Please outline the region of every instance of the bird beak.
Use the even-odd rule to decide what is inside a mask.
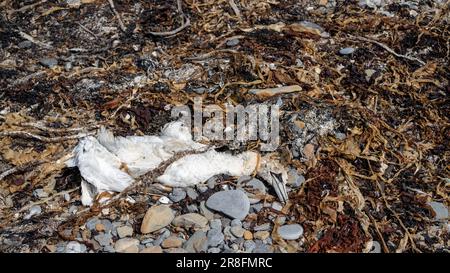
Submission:
[[[285,184],[282,178],[281,174],[277,174],[272,172],[270,172],[271,178],[271,183],[279,199],[282,203],[286,203],[288,199],[288,196]]]

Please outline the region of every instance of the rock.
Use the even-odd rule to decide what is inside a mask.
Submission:
[[[263,223],[265,224],[255,226],[253,229],[255,231],[260,231],[269,230],[270,228],[270,223]]]
[[[308,21],[301,21],[300,24],[300,26],[304,28],[307,32],[314,33],[316,33],[321,36],[319,37],[325,38],[329,38],[330,36],[330,34],[325,31],[322,27],[315,23]]]
[[[272,253],[273,251],[273,249],[269,246],[263,243],[262,241],[258,240],[255,243],[255,247],[253,251],[251,252],[256,253]]]
[[[244,246],[246,252],[248,253],[252,253],[253,251],[256,247],[256,245],[254,241],[250,240],[246,241],[245,241],[243,246]]]
[[[228,40],[226,43],[227,46],[231,47],[235,46],[239,44],[239,39],[235,38],[234,39]]]
[[[214,213],[212,212],[206,207],[205,202],[206,201],[202,201],[200,204],[200,205],[199,209],[201,214],[207,218],[208,220],[212,220],[214,216]]]
[[[221,252],[220,248],[209,248],[207,252],[210,253],[215,253],[216,254]]]
[[[433,201],[427,203],[432,209],[434,211],[435,215],[434,219],[437,220],[443,220],[448,218],[449,216],[449,211],[447,207],[442,203]]]
[[[305,182],[305,178],[304,176],[299,174],[296,169],[290,169],[288,172],[288,177],[287,184],[294,188],[299,188]]]
[[[43,58],[39,60],[39,62],[40,64],[49,68],[52,68],[58,65],[58,63],[57,59],[53,58]]]
[[[343,55],[347,55],[351,54],[356,50],[352,47],[346,47],[348,48],[343,48],[339,50],[339,54]]]
[[[176,203],[186,198],[186,193],[183,189],[179,188],[174,188],[172,192],[169,195],[169,199],[175,203]]]
[[[158,201],[162,204],[167,204],[171,203],[171,200],[165,196],[162,196]]]
[[[75,241],[72,241],[68,243],[65,248],[65,253],[81,253],[86,252],[86,246],[81,244],[80,243]]]
[[[221,231],[220,229],[210,229],[207,234],[208,244],[208,246],[210,246],[214,247],[220,245],[224,240],[224,235]]]
[[[296,240],[302,236],[303,234],[303,229],[301,225],[297,224],[288,224],[290,225],[285,225],[278,228],[278,233],[280,236],[281,237],[286,240]]]
[[[243,236],[245,240],[253,240],[253,236],[252,232],[251,232],[247,230],[245,230]]]
[[[119,237],[120,238],[128,237],[133,235],[133,228],[129,226],[122,226],[117,228],[117,234]]]
[[[102,233],[95,236],[94,237],[95,240],[102,246],[106,246],[111,244],[112,242],[112,236],[113,235],[109,234]]]
[[[192,188],[187,188],[186,192],[188,197],[192,199],[193,200],[197,199],[198,195],[198,193]]]
[[[161,244],[166,238],[170,237],[171,233],[169,230],[165,228],[160,231],[160,236],[155,240],[154,240],[152,244],[156,246]]]
[[[232,227],[237,226],[241,227],[242,226],[242,222],[238,219],[233,219],[230,224],[231,226]]]
[[[233,235],[238,238],[240,238],[244,236],[245,230],[246,229],[244,229],[240,226],[232,226],[230,230]]]
[[[64,68],[66,71],[70,71],[73,67],[73,66],[72,62],[67,62],[64,64]]]
[[[170,236],[163,241],[161,245],[164,248],[177,248],[181,247],[183,242],[182,239],[179,238],[174,236]]]
[[[209,208],[216,211],[221,212],[230,217],[241,220],[245,218],[249,212],[250,206],[250,202],[246,194],[239,190],[230,190],[224,191],[217,192],[208,198],[206,205]]]
[[[120,253],[138,253],[139,251],[138,244],[139,246],[139,240],[132,238],[123,238],[116,241],[116,242],[114,246],[115,250]]]
[[[253,210],[251,211],[257,213],[263,208],[263,204],[259,203],[260,204],[252,204],[251,209]]]
[[[41,189],[37,189],[33,191],[33,195],[38,198],[40,199],[48,197],[48,193],[43,190],[45,189],[39,188]]]
[[[103,227],[102,227],[105,233],[111,233],[112,229],[113,229],[113,225],[112,225],[111,221],[110,221],[107,219],[102,219],[100,222]]]
[[[251,204],[253,204],[258,202],[261,200],[256,195],[266,194],[267,190],[267,189],[263,182],[258,179],[254,178],[244,184],[246,185],[245,186],[249,188],[247,195],[249,198]]]
[[[34,216],[38,215],[42,213],[42,210],[40,206],[38,205],[33,205],[30,209],[28,214],[24,216],[25,221],[26,220],[30,219]]]
[[[141,233],[145,234],[148,233],[153,232],[162,228],[168,225],[172,222],[174,218],[174,214],[172,210],[169,206],[163,205],[157,205],[159,206],[154,206],[148,209],[146,213],[142,222],[141,229]]]
[[[283,208],[282,204],[278,202],[273,202],[272,205],[272,209],[276,210],[277,211],[281,211]]]
[[[231,227],[230,226],[226,226],[223,231],[224,235],[227,240],[231,240],[232,241],[236,239],[236,237],[232,234],[231,229]]]
[[[267,239],[270,235],[271,234],[267,231],[258,231],[253,234],[254,238],[259,240],[263,240]]]
[[[149,246],[151,247],[147,247],[140,251],[140,253],[162,253],[162,248],[159,246]]]
[[[174,218],[172,222],[173,225],[179,227],[190,228],[192,227],[197,229],[201,229],[207,226],[208,222],[208,220],[203,216],[197,213],[189,213],[187,214],[181,215]]]
[[[187,210],[191,213],[197,213],[199,210],[197,205],[195,204],[191,204],[187,206]]]
[[[197,185],[197,188],[200,193],[203,193],[207,191],[208,189],[208,187],[203,185]]]
[[[359,2],[359,6],[363,7],[376,8],[381,6],[383,2],[383,0],[360,0]]]
[[[169,253],[189,253],[188,251],[182,248],[170,248],[172,249],[167,249],[166,252]]]
[[[65,1],[68,6],[68,7],[73,8],[79,8],[81,5],[81,0],[67,0]]]
[[[208,244],[208,240],[204,231],[198,230],[186,241],[184,245],[184,249],[188,252],[192,253],[197,252],[195,253],[201,252],[205,252],[207,249]]]
[[[93,231],[91,230],[95,230],[95,228],[96,224],[100,222],[101,221],[97,218],[90,218],[86,223],[85,225],[87,229]]]
[[[213,219],[211,220],[210,221],[210,225],[211,229],[217,229],[221,230],[222,228],[222,223],[220,219]]]
[[[22,49],[31,47],[34,44],[30,41],[26,40],[27,41],[20,42],[18,45],[18,47]]]
[[[365,78],[368,83],[372,77],[376,72],[376,70],[372,69],[366,69],[365,72]],[[345,140],[345,137],[344,138]]]
[[[345,133],[342,133],[339,132],[335,133],[335,136],[337,140],[341,140],[341,141],[345,139],[347,138],[345,137],[347,137]]]

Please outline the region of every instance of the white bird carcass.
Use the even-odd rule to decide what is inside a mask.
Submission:
[[[83,205],[92,205],[93,199],[97,194],[105,191],[120,192],[134,182],[134,179],[156,168],[163,162],[169,159],[177,153],[185,151],[201,151],[208,146],[193,141],[190,131],[180,120],[166,124],[160,136],[138,136],[116,137],[109,131],[101,127],[97,139],[91,136],[82,139],[74,149],[74,156],[65,163],[68,167],[77,166],[83,179],[81,186],[82,190],[82,196],[81,200]]]
[[[212,149],[205,152],[208,146],[194,141],[189,128],[180,121],[176,121],[167,124],[163,129],[160,136],[137,136],[117,137],[105,128],[101,128],[97,138],[90,136],[81,140],[74,151],[74,157],[66,164],[70,166],[77,166],[83,179],[82,184],[82,205],[92,205],[94,197],[98,194],[105,191],[120,192],[133,183],[134,179],[156,168],[179,152],[190,151],[197,153],[185,156],[175,161],[168,166],[162,175],[157,178],[157,182],[174,187],[184,187],[191,186],[204,182],[215,175],[224,174],[237,177],[257,173],[260,177],[273,186],[278,196],[283,203],[287,200],[285,184],[287,180],[287,174],[282,165],[270,155],[261,158],[260,153],[249,151],[236,155],[216,151]]]

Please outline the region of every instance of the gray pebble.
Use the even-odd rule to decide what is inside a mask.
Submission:
[[[235,39],[237,38],[229,40],[228,40],[226,44],[226,45],[231,47],[234,46],[238,45],[239,43],[239,39]]]
[[[256,231],[264,231],[269,230],[271,226],[270,223],[263,223],[265,224],[255,226],[253,230]]]
[[[220,248],[215,248],[217,247],[213,248],[209,248],[207,252],[210,253],[220,253],[221,252]]]
[[[199,211],[198,206],[195,204],[191,204],[187,206],[188,211],[191,213],[195,213]]]
[[[339,53],[342,55],[347,55],[351,54],[356,50],[352,47],[346,47],[348,48],[343,48],[339,50]]]
[[[212,220],[214,216],[214,213],[209,210],[206,206],[205,203],[205,201],[202,201],[200,204],[200,212],[203,216],[209,220]]]
[[[207,234],[208,241],[208,245],[214,247],[220,244],[224,241],[224,234],[219,230],[221,229],[210,229]]]
[[[90,218],[86,223],[85,225],[87,229],[91,230],[95,230],[95,227],[97,223],[99,223],[100,220],[97,218]]]
[[[223,191],[217,192],[208,198],[206,205],[209,208],[216,211],[221,212],[228,216],[232,218],[241,219],[245,218],[249,212],[250,206],[250,202],[246,194],[239,190],[229,190],[227,191]]]
[[[102,233],[95,236],[94,235],[94,239],[102,246],[106,246],[111,244],[112,240],[112,236],[113,235],[109,234]]]
[[[222,223],[220,219],[213,219],[211,220],[210,221],[210,225],[211,229],[216,229],[221,230],[222,228]]]
[[[42,210],[40,206],[39,205],[35,205],[31,207],[28,214],[24,216],[25,221],[26,220],[30,219],[34,216],[41,214]]]
[[[239,238],[243,237],[245,230],[240,226],[232,226],[230,229],[231,233],[236,237]]]
[[[208,245],[208,240],[204,231],[198,230],[186,241],[183,247],[187,252],[192,252],[190,253],[198,252],[206,252]]]
[[[336,139],[340,140],[344,140],[346,137],[346,135],[347,134],[338,132],[336,133],[335,134]]]
[[[286,240],[296,240],[302,236],[303,234],[303,227],[298,224],[292,224],[288,225],[285,225],[278,228],[278,233],[280,236],[281,237]]]
[[[180,201],[184,199],[186,196],[186,192],[181,188],[174,188],[172,192],[168,195],[169,199],[175,203]]]
[[[19,48],[23,49],[28,48],[32,46],[32,42],[27,40],[27,41],[20,42],[18,45]]]
[[[207,191],[208,189],[208,187],[206,186],[201,185],[200,187],[198,184],[197,188],[200,193],[203,193]]]
[[[244,247],[246,252],[249,253],[253,252],[253,251],[256,247],[256,245],[254,241],[252,240],[246,240],[244,243]]]
[[[439,202],[432,201],[427,203],[432,208],[435,213],[435,220],[443,220],[449,218],[449,210],[444,204]]]
[[[43,58],[39,60],[40,64],[49,68],[51,68],[58,65],[58,63],[57,59],[53,58]]]
[[[273,202],[272,205],[272,209],[273,209],[277,211],[281,211],[283,207],[279,202]]]
[[[215,186],[217,182],[217,177],[210,177],[212,178],[208,179],[207,184],[208,188],[210,189],[214,189]]]
[[[256,245],[253,251],[253,253],[271,253],[273,252],[268,245],[264,244],[265,243],[259,240],[256,240],[255,243]]]
[[[263,207],[263,204],[259,203],[255,204],[252,204],[251,206],[252,212],[258,213]]]
[[[192,188],[187,188],[186,193],[187,191],[187,196],[193,200],[197,199],[198,195],[198,193]]]
[[[241,227],[242,226],[242,222],[238,219],[233,219],[231,222],[231,227],[237,226]]]

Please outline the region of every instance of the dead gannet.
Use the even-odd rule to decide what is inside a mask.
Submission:
[[[109,131],[101,127],[97,138],[90,136],[81,140],[75,148],[73,157],[66,162],[66,165],[70,167],[77,166],[83,179],[81,186],[82,195],[81,200],[84,205],[91,205],[96,194],[107,191],[120,192],[134,182],[134,178],[138,177],[156,168],[163,162],[169,159],[178,152],[188,151],[193,150],[197,151],[206,148],[207,146],[193,141],[190,131],[180,120],[166,124],[160,136],[138,136],[116,137]]]

